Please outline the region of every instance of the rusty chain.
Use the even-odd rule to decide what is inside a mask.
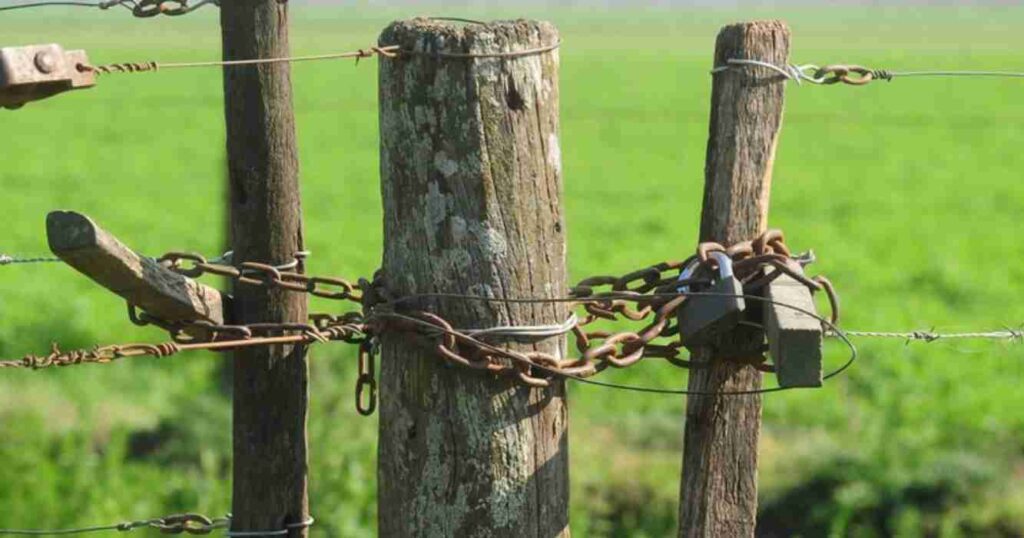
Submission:
[[[434,352],[445,361],[467,368],[515,378],[526,386],[547,387],[553,377],[589,378],[609,368],[627,368],[646,358],[659,358],[682,369],[704,367],[682,358],[675,313],[689,296],[706,292],[680,292],[680,286],[709,285],[717,263],[710,253],[717,251],[728,253],[746,293],[755,294],[780,275],[789,275],[815,292],[825,291],[832,305],[831,320],[822,320],[834,329],[839,317],[838,298],[830,282],[823,277],[807,277],[802,268],[811,260],[793,256],[779,231],[772,230],[756,239],[727,247],[714,243],[700,244],[695,255],[683,261],[664,262],[619,276],[596,276],[579,281],[565,298],[526,300],[537,302],[566,302],[581,307],[587,315],[556,332],[544,327],[543,338],[572,332],[578,356],[567,359],[536,351],[521,354],[496,347],[457,329],[438,314],[424,311],[401,312],[396,309],[411,297],[395,298],[389,293],[379,270],[372,281],[361,279],[355,284],[344,279],[310,276],[262,263],[246,262],[236,266],[210,262],[198,253],[170,252],[157,260],[165,267],[192,278],[210,274],[227,277],[240,284],[307,293],[315,296],[361,304],[364,310],[340,315],[314,314],[308,323],[260,323],[244,325],[216,324],[204,321],[166,322],[128,305],[129,319],[138,326],[154,325],[169,331],[173,342],[158,345],[133,344],[64,352],[55,347],[49,355],[0,362],[0,367],[40,368],[88,363],[105,363],[126,357],[145,355],[163,357],[191,349],[227,349],[255,345],[341,341],[359,345],[356,408],[363,415],[373,414],[376,404],[375,356],[378,336],[385,331],[404,331],[434,340]],[[597,320],[647,322],[640,329],[617,332],[586,329]],[[773,371],[762,359],[750,363],[761,371]],[[681,273],[694,264],[691,278],[680,280]]]
[[[165,267],[190,278],[198,278],[204,275],[213,275],[226,277],[240,284],[305,293],[326,299],[350,301],[362,305],[362,296],[358,289],[358,285],[341,278],[305,275],[299,272],[284,270],[268,264],[253,262],[241,262],[238,266],[210,262],[200,254],[188,252],[169,252],[156,260]]]
[[[202,0],[194,4],[190,5],[188,0],[119,0],[116,4],[128,5],[132,10],[133,15],[138,18],[151,18],[159,15],[174,16],[184,15],[192,12],[206,5],[220,6],[220,0]],[[106,2],[109,4],[113,2]]]
[[[67,6],[97,8],[105,10],[115,7],[122,7],[128,9],[136,18],[151,18],[159,15],[176,16],[188,14],[206,5],[220,6],[220,0],[201,0],[194,4],[190,4],[190,0],[105,0],[97,2],[58,0],[44,0],[36,2],[6,6],[0,6],[0,11],[5,11],[26,9],[51,6]]]
[[[716,243],[702,243],[695,255],[684,261],[664,262],[619,276],[597,276],[585,279],[570,289],[571,301],[583,307],[588,315],[572,329],[578,356],[566,359],[540,351],[517,352],[493,346],[456,329],[445,319],[434,313],[422,311],[400,312],[394,308],[407,298],[390,301],[383,310],[365,304],[369,317],[387,323],[371,322],[370,331],[398,330],[417,333],[424,337],[436,339],[433,349],[437,355],[453,365],[511,377],[530,387],[547,387],[553,377],[589,378],[608,368],[623,368],[631,366],[646,358],[660,358],[675,366],[686,368],[705,366],[680,358],[682,344],[677,338],[665,341],[677,335],[676,313],[690,295],[703,293],[681,293],[679,286],[707,284],[717,267],[712,251],[726,252],[734,262],[734,272],[744,287],[744,294],[755,294],[781,275],[791,276],[814,292],[825,291],[832,307],[830,320],[822,320],[833,329],[839,318],[838,297],[831,283],[824,277],[807,277],[803,270],[808,258],[794,257],[785,244],[782,231],[772,230],[753,240],[726,247]],[[600,319],[615,321],[623,318],[629,321],[649,321],[641,330],[614,333],[600,330],[588,331],[583,328]],[[698,264],[693,277],[680,281],[683,269],[692,263]],[[751,362],[759,370],[770,372],[774,369],[762,361]]]

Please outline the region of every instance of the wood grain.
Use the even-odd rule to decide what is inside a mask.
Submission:
[[[566,245],[562,206],[558,111],[558,53],[552,52],[513,59],[439,59],[428,55],[380,62],[381,164],[385,222],[384,276],[387,287],[398,296],[435,291],[500,297],[554,297],[566,294]],[[379,469],[379,528],[381,537],[437,536],[548,537],[568,535],[567,413],[564,384],[556,381],[550,389],[527,389],[508,380],[445,365],[430,348],[403,334],[384,334],[382,352]],[[555,27],[543,22],[519,21],[480,25],[463,25],[419,19],[394,23],[383,32],[379,42],[427,52],[487,53],[541,47],[559,39]],[[561,323],[569,313],[564,305],[529,305],[439,300],[417,305],[441,315],[458,328]],[[506,343],[513,349],[565,353],[564,337],[530,344]]]
[[[292,260],[295,253],[304,249],[303,242],[296,139],[289,64],[282,63],[273,65],[225,67],[224,76],[232,245],[236,262],[255,261],[276,265]],[[308,510],[307,485],[307,445],[308,369],[304,345],[241,349],[234,354],[233,484],[232,531],[277,530],[305,520]],[[224,60],[284,57],[289,55],[287,3],[276,0],[232,0],[223,4],[220,12]],[[235,286],[235,314],[237,322],[304,322],[307,318],[306,295],[249,286]],[[307,536],[306,529],[292,529],[291,538]]]
[[[705,172],[706,179],[700,236],[701,241],[716,241],[727,245],[756,237],[766,229],[774,154],[782,119],[785,78],[764,68],[741,68],[717,74],[713,79],[710,129]],[[688,537],[753,536],[756,528],[757,496],[757,456],[761,417],[761,397],[755,396],[690,396],[687,402],[679,535]],[[689,389],[695,391],[737,391],[761,388],[761,373],[738,359],[759,355],[763,337],[760,331],[742,328],[712,346],[697,350],[694,359],[711,363],[710,368],[690,370]],[[723,27],[716,42],[714,66],[726,65],[729,58],[756,59],[784,66],[788,61],[790,34],[786,24],[776,21],[759,21]]]
[[[219,325],[225,321],[225,309],[229,304],[228,298],[219,291],[163,267],[154,259],[139,255],[83,214],[70,211],[54,211],[47,215],[47,235],[51,251],[66,263],[94,281],[123,298],[129,303],[162,320],[173,322],[208,321]]]

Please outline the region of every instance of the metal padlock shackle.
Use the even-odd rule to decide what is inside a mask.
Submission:
[[[715,259],[718,264],[718,275],[719,279],[734,278],[733,261],[725,252],[715,250],[708,253]],[[685,266],[676,281],[685,281],[691,279],[702,262],[698,259],[695,259]],[[690,285],[682,285],[677,288],[678,293],[689,293]]]

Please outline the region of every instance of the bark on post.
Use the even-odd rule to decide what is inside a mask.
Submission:
[[[516,58],[440,58],[432,53],[496,53],[544,47],[559,40],[554,26],[542,22],[520,21],[471,26],[417,19],[394,23],[382,33],[379,43],[427,53],[381,60],[380,85],[381,161],[385,225],[384,277],[386,286],[395,297],[435,291],[501,297],[554,297],[566,294],[565,250],[558,129],[558,54],[555,50]],[[448,366],[426,346],[403,334],[385,333],[382,344],[379,470],[379,524],[381,537],[435,536],[550,537],[568,535],[567,413],[563,383],[555,381],[550,389],[527,389],[504,378]],[[439,314],[458,328],[561,323],[568,316],[566,305],[506,304],[447,299],[423,301],[417,306]],[[504,342],[520,350],[565,351],[564,337],[529,343]]]
[[[231,210],[232,243],[235,262],[252,261],[277,264],[288,263],[303,246],[297,155],[289,65],[281,64],[224,68],[225,106]],[[308,373],[304,345],[241,349],[234,354],[234,435],[233,531],[275,531],[305,521],[307,514],[307,464],[306,425],[308,394]],[[230,0],[220,6],[224,60],[288,57],[287,4],[276,0]],[[236,323],[269,322],[305,322],[308,302],[303,294],[241,285],[235,288],[234,314]],[[293,538],[307,535],[305,529],[295,528],[287,535]]]
[[[700,239],[728,244],[751,239],[766,230],[772,167],[782,116],[785,79],[767,68],[743,66],[714,75],[710,130],[705,173],[706,180]],[[757,455],[761,416],[761,398],[757,396],[690,396],[687,403],[679,536],[753,536],[756,524],[757,500]],[[752,367],[731,359],[761,354],[762,334],[741,328],[714,346],[697,351],[696,361],[711,361],[711,368],[690,370],[689,389],[696,391],[734,391],[760,388],[762,376]],[[729,59],[757,59],[781,66],[787,65],[790,34],[786,24],[776,21],[759,21],[726,26],[717,37],[714,66],[724,66]]]

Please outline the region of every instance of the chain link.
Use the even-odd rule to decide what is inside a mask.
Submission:
[[[210,274],[229,278],[239,284],[306,293],[318,297],[335,300],[343,300],[361,304],[362,298],[357,285],[340,278],[304,275],[298,272],[286,270],[265,263],[243,262],[236,266],[209,262],[206,258],[199,254],[186,252],[170,252],[156,260],[167,268],[190,278],[196,278]]]
[[[369,416],[374,413],[377,405],[377,387],[375,362],[377,350],[377,338],[368,338],[360,343],[358,355],[358,375],[355,394],[355,402],[357,411],[364,416]]]
[[[436,339],[435,352],[447,362],[463,367],[515,378],[522,384],[533,387],[548,387],[553,377],[589,378],[609,368],[627,368],[646,358],[660,358],[675,366],[685,368],[704,366],[680,358],[682,345],[678,340],[677,312],[690,295],[709,292],[679,292],[680,286],[708,286],[717,270],[717,263],[711,252],[725,252],[734,262],[734,274],[743,284],[745,294],[755,294],[781,275],[791,276],[813,292],[826,291],[832,306],[830,325],[835,325],[839,318],[838,296],[830,282],[824,277],[807,277],[803,267],[813,261],[813,254],[794,257],[786,245],[781,231],[771,230],[756,239],[727,247],[716,243],[702,243],[695,255],[683,261],[662,262],[621,276],[596,276],[582,280],[570,290],[571,299],[586,311],[587,316],[571,328],[578,356],[566,359],[540,351],[519,352],[498,348],[455,328],[438,314],[422,311],[400,312],[393,309],[398,300],[382,309],[369,304],[365,306],[371,317],[389,320],[386,326],[370,329],[376,331],[394,330],[417,333],[422,337]],[[616,332],[596,330],[587,332],[584,327],[600,319],[609,320],[648,321],[640,330]],[[762,371],[774,371],[761,355],[748,363]],[[685,269],[693,263],[697,264],[692,277],[679,280]]]

